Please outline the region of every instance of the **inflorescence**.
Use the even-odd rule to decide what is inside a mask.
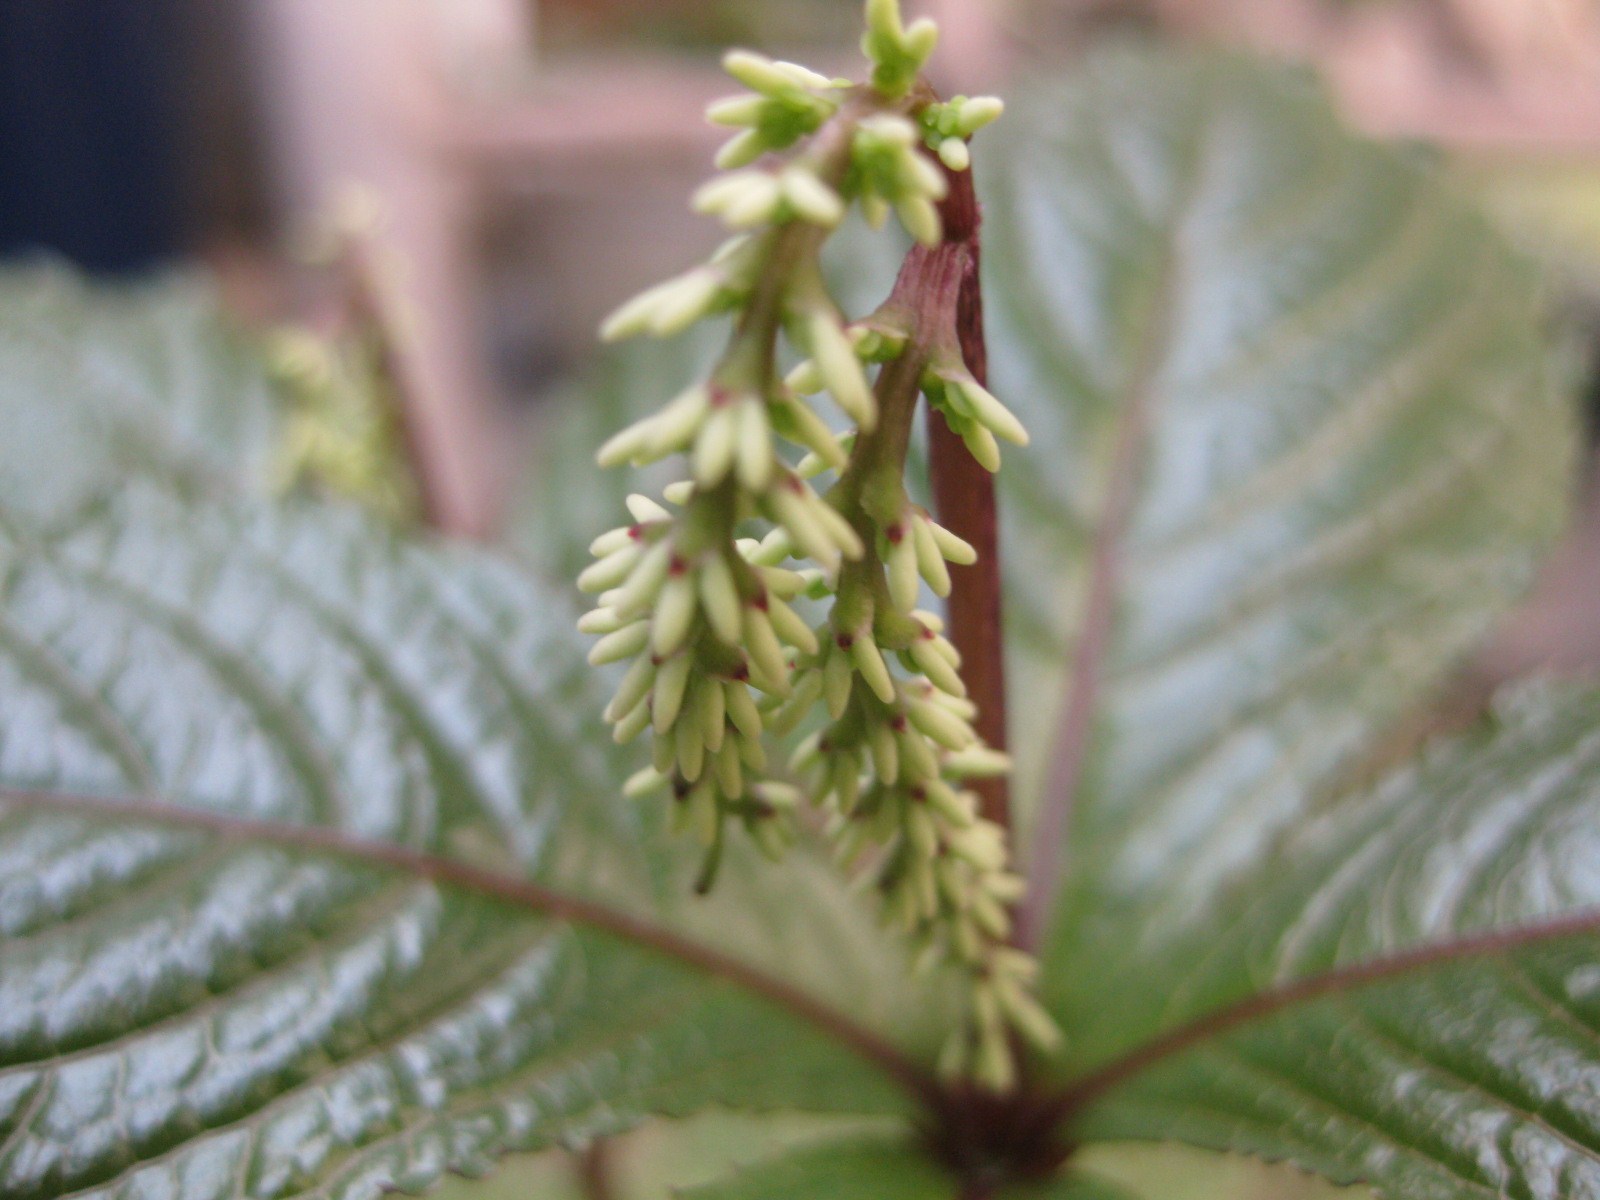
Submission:
[[[937,101],[919,78],[938,36],[931,20],[903,24],[897,0],[868,0],[864,48],[873,70],[865,86],[743,51],[728,54],[723,65],[750,92],[711,105],[710,120],[739,130],[717,156],[724,173],[697,190],[692,204],[735,232],[707,262],[628,301],[604,323],[603,337],[671,336],[710,316],[732,314],[733,335],[710,375],[603,445],[601,466],[641,466],[681,454],[688,474],[661,498],[630,497],[631,522],[597,538],[579,587],[600,597],[579,628],[598,636],[591,663],[629,663],[605,714],[620,744],[650,733],[653,763],[628,781],[630,795],[670,792],[674,823],[707,847],[699,887],[709,889],[733,827],[776,861],[796,841],[800,808],[818,809],[841,860],[876,883],[886,920],[918,942],[927,963],[952,963],[969,977],[969,1018],[945,1048],[944,1067],[1001,1091],[1014,1081],[1013,1032],[1048,1050],[1058,1034],[1032,995],[1036,962],[1011,944],[1012,906],[1022,894],[1003,828],[981,816],[967,780],[1008,772],[1009,760],[979,741],[957,654],[936,614],[918,606],[924,588],[943,598],[952,588],[948,565],[975,562],[975,551],[908,498],[903,478],[918,394],[926,396],[987,470],[999,469],[999,440],[1026,444],[1023,426],[965,367],[955,327],[963,248],[942,244],[940,209],[952,174],[969,169],[968,139],[1002,111],[990,96]],[[888,302],[852,324],[828,294],[819,264],[820,248],[854,203],[875,228],[893,212],[916,241]],[[812,404],[826,393],[852,427],[837,434]],[[784,770],[768,758],[773,739],[803,733]],[[805,357],[785,375],[777,366],[780,338]]]

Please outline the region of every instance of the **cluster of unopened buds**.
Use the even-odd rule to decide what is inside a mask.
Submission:
[[[712,121],[741,128],[718,157],[727,172],[697,191],[694,205],[736,231],[710,261],[627,302],[605,324],[603,336],[671,335],[720,312],[734,316],[729,347],[707,377],[604,444],[600,464],[642,466],[681,454],[687,475],[656,499],[630,496],[631,522],[598,537],[579,586],[599,599],[580,627],[596,636],[594,664],[628,664],[605,714],[620,744],[650,733],[652,762],[628,782],[630,795],[670,794],[674,822],[706,846],[700,888],[710,888],[733,826],[776,860],[797,840],[801,808],[817,810],[841,859],[878,887],[887,920],[918,942],[929,964],[952,963],[969,977],[969,1020],[949,1040],[944,1066],[1000,1090],[1013,1081],[1012,1032],[1048,1049],[1057,1032],[1032,995],[1035,961],[1011,946],[1012,906],[1022,893],[1002,827],[984,818],[966,781],[1007,773],[1010,762],[978,739],[957,651],[921,598],[950,594],[950,565],[975,562],[974,549],[909,500],[903,478],[917,396],[924,394],[987,469],[999,468],[998,439],[1025,445],[1023,426],[964,366],[954,324],[959,262],[942,248],[940,210],[950,173],[968,169],[967,139],[1001,112],[994,98],[935,100],[919,79],[938,32],[926,19],[903,26],[896,0],[868,0],[865,44],[873,82],[861,86],[739,51],[725,65],[752,93],[713,104]],[[823,284],[818,252],[851,203],[876,224],[893,211],[917,242],[890,299],[871,317],[848,323]],[[810,400],[825,392],[850,426],[838,433]],[[805,358],[785,375],[776,366],[783,337]],[[793,734],[801,739],[784,762],[769,761],[769,746]],[[811,482],[831,473],[833,483],[820,494]]]

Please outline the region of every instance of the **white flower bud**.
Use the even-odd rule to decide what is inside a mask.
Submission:
[[[697,610],[696,584],[692,574],[685,572],[670,577],[663,586],[656,602],[650,629],[650,644],[656,656],[664,658],[676,653],[686,642]]]
[[[633,462],[641,462],[648,448],[656,418],[652,416],[632,424],[617,433],[603,443],[596,455],[597,465],[604,469],[610,468]]]
[[[914,239],[926,246],[935,246],[942,240],[942,225],[936,209],[931,201],[921,195],[908,195],[896,201],[895,208],[903,226]]]
[[[686,781],[693,783],[700,779],[705,763],[705,747],[700,726],[696,720],[684,719],[676,722],[673,727],[673,735],[678,771]]]
[[[720,682],[714,679],[702,678],[695,688],[694,701],[696,716],[700,725],[702,737],[708,750],[712,752],[719,752],[725,743],[727,730],[726,717],[726,696]]]
[[[923,701],[912,701],[908,706],[908,715],[911,722],[917,729],[947,749],[953,751],[960,751],[968,748],[977,740],[974,732],[965,721],[937,706]]]
[[[944,766],[950,774],[960,778],[990,778],[1004,776],[1012,770],[1012,760],[1008,755],[985,746],[973,746],[946,758]]]
[[[688,447],[699,429],[709,405],[709,395],[705,386],[695,385],[682,392],[664,407],[648,424],[646,446],[638,457],[638,461],[654,461]]]
[[[649,643],[649,622],[638,621],[600,639],[591,649],[588,655],[588,663],[593,666],[600,666],[634,657]]]
[[[739,82],[753,91],[769,96],[780,94],[795,86],[793,77],[779,68],[778,64],[765,56],[746,50],[732,50],[725,54],[722,60],[722,69]]]
[[[904,199],[920,196],[931,201],[943,200],[948,193],[948,182],[946,176],[926,157],[919,150],[909,149],[901,157],[898,165],[903,184],[908,194]]]
[[[768,614],[754,605],[746,605],[744,612],[744,646],[754,668],[758,668],[761,674],[772,680],[784,680],[788,674],[788,665]]]
[[[886,786],[894,784],[899,777],[899,757],[897,744],[891,728],[880,720],[869,723],[868,737],[877,779]]]
[[[622,791],[625,798],[636,799],[644,797],[664,789],[668,782],[667,778],[652,767],[646,767],[636,772],[624,783]]]
[[[964,423],[960,433],[969,453],[987,470],[992,473],[999,471],[1001,461],[999,448],[993,434],[984,426],[974,422]]]
[[[774,456],[771,443],[771,430],[763,402],[752,399],[744,402],[739,408],[736,448],[736,465],[740,484],[748,491],[759,492],[765,489],[772,476],[774,464]]]
[[[938,25],[930,18],[922,17],[914,21],[905,30],[903,41],[907,54],[919,64],[925,63],[931,56],[937,44],[939,33]]]
[[[901,760],[901,777],[911,780],[935,781],[939,772],[939,765],[926,737],[907,723],[904,727],[894,730]]]
[[[709,489],[721,482],[733,464],[737,448],[738,429],[736,423],[736,412],[725,407],[713,411],[703,424],[695,441],[693,464],[695,482],[700,489]]]
[[[1027,431],[1011,411],[987,390],[971,378],[958,378],[949,381],[950,389],[958,394],[961,407],[972,417],[999,437],[1019,446],[1026,446],[1030,440]]]
[[[612,699],[604,710],[603,717],[610,722],[617,722],[642,705],[652,688],[656,673],[656,666],[648,657],[642,657],[633,664],[625,675]]]
[[[692,656],[685,652],[668,659],[658,667],[652,692],[651,702],[653,718],[653,727],[658,734],[666,734],[673,726],[680,712],[693,662]]]
[[[767,99],[759,95],[738,95],[716,101],[709,105],[706,111],[706,118],[712,124],[735,127],[757,125],[761,120],[768,103]]]
[[[836,317],[827,311],[812,312],[807,322],[809,348],[821,377],[841,409],[865,431],[873,430],[877,420],[877,404],[860,362]]]
[[[810,499],[814,507],[817,518],[844,557],[853,560],[860,559],[864,552],[864,546],[861,539],[849,522],[834,506],[809,491]]]
[[[630,743],[650,725],[651,719],[650,705],[640,702],[627,715],[617,722],[613,730],[613,739],[616,744],[623,745]]]
[[[671,337],[681,332],[711,313],[723,297],[723,285],[719,276],[709,270],[696,269],[667,282],[662,288],[648,326],[648,332],[657,337]]]
[[[784,381],[787,388],[801,396],[814,395],[824,390],[824,383],[818,368],[813,360],[807,359],[798,363],[786,376]]]
[[[663,490],[663,497],[670,503],[680,506],[686,505],[693,497],[695,486],[692,480],[680,480],[667,485]]]
[[[972,565],[978,561],[978,552],[966,541],[932,520],[927,520],[926,525],[943,558],[957,565]]]
[[[581,617],[577,626],[579,632],[592,635],[603,635],[613,633],[622,628],[627,623],[609,608],[602,606],[592,610]]]
[[[839,720],[846,710],[853,686],[854,674],[851,659],[847,651],[835,645],[830,645],[822,670],[823,691],[829,716],[834,720]]]
[[[879,699],[885,703],[893,703],[896,698],[894,683],[870,628],[863,628],[854,635],[849,647],[851,658],[863,680]]]
[[[718,785],[723,795],[730,799],[739,799],[744,793],[743,773],[737,747],[732,742],[726,742],[716,756],[713,765]]]
[[[940,159],[949,170],[960,173],[969,169],[971,161],[969,145],[960,137],[947,137],[940,141],[937,152]]]
[[[580,591],[587,593],[603,592],[620,585],[630,577],[647,553],[641,543],[631,542],[625,546],[586,568],[577,578],[577,586]]]
[[[638,523],[643,524],[654,522],[669,522],[673,515],[666,509],[647,496],[634,492],[626,497],[625,503],[630,513]]]
[[[637,539],[634,529],[630,526],[621,526],[608,531],[594,539],[588,548],[591,555],[597,558],[604,558],[634,543]]]
[[[870,139],[891,147],[909,148],[914,146],[918,139],[917,130],[911,121],[896,114],[878,113],[862,118],[857,128]]]
[[[914,663],[937,687],[953,695],[964,697],[967,693],[965,685],[958,672],[936,648],[933,637],[919,637],[912,642],[908,652]]]
[[[998,118],[1004,110],[1004,102],[998,98],[991,96],[981,96],[968,99],[960,106],[957,127],[958,132],[968,137]]]
[[[722,684],[727,719],[743,738],[758,739],[763,733],[763,724],[761,715],[745,686],[737,681],[730,681]]]
[[[716,154],[713,162],[717,168],[725,170],[747,166],[761,157],[769,148],[766,138],[759,129],[745,129],[725,143]]]
[[[672,541],[664,539],[648,549],[610,600],[608,605],[625,618],[642,614],[650,608],[668,576],[673,556]]]
[[[767,615],[775,632],[781,640],[800,650],[802,654],[811,655],[817,653],[819,646],[814,632],[798,614],[780,598],[769,594],[767,598]]]
[[[713,554],[698,570],[698,585],[702,606],[713,631],[720,640],[729,645],[738,645],[742,628],[741,601],[731,568],[720,554]]]
[[[807,221],[825,228],[833,228],[841,221],[845,213],[845,206],[837,193],[820,179],[810,168],[797,164],[784,169],[780,178],[783,197],[798,216]]]
[[[893,530],[899,538],[891,537],[887,558],[888,585],[892,602],[898,611],[909,614],[915,609],[920,590],[917,553],[914,533],[902,524]]]
[[[932,522],[920,516],[914,516],[910,522],[911,530],[908,540],[913,544],[916,569],[935,594],[941,597],[948,597],[952,589],[952,582],[947,566],[931,531]]]

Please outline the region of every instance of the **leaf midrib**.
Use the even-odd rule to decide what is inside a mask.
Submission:
[[[113,821],[132,821],[201,831],[222,838],[343,858],[456,888],[613,936],[734,986],[787,1012],[877,1069],[914,1099],[932,1106],[943,1096],[943,1087],[927,1069],[875,1031],[795,985],[725,953],[635,915],[522,878],[397,845],[362,839],[328,827],[287,825],[219,814],[150,798],[119,798],[62,792],[0,789],[0,805]]]

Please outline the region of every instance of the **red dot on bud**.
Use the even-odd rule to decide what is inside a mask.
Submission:
[[[836,645],[842,650],[848,650],[852,645],[854,639],[852,635],[846,633],[842,633],[836,636]]]
[[[681,576],[687,572],[688,568],[687,562],[682,558],[674,554],[669,563],[668,571],[669,575],[674,577]]]
[[[886,528],[885,533],[886,539],[893,545],[897,545],[904,539],[906,531],[902,525],[895,523]]]

